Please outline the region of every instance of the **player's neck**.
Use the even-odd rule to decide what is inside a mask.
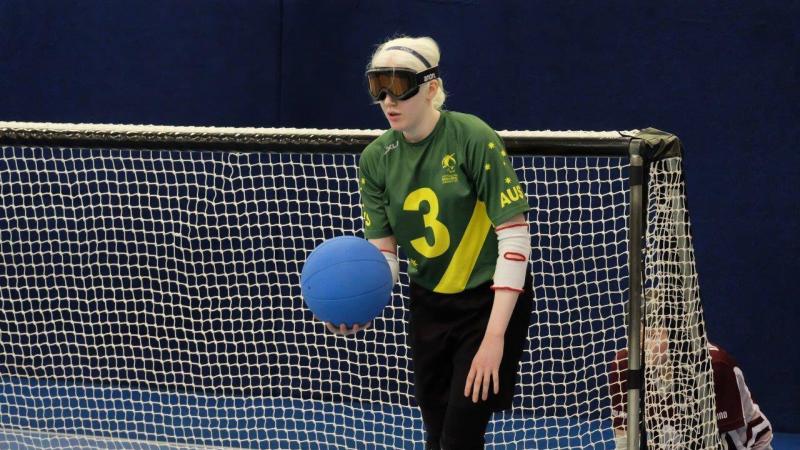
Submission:
[[[403,131],[403,135],[406,141],[412,143],[416,143],[421,141],[428,137],[433,131],[441,115],[440,111],[436,109],[431,109],[429,114],[426,114],[415,127]]]

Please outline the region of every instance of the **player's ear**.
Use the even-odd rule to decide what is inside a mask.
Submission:
[[[431,80],[428,84],[428,87],[426,91],[426,97],[428,100],[432,100],[435,96],[438,91],[439,87],[439,83],[438,79],[433,79],[435,80]]]

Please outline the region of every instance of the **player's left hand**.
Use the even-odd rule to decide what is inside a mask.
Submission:
[[[333,333],[338,335],[347,336],[356,334],[360,330],[368,329],[371,325],[371,321],[362,325],[358,324],[354,324],[352,328],[348,328],[346,324],[340,324],[338,327],[330,322],[326,322],[325,324],[328,330]]]
[[[486,335],[473,359],[470,370],[467,377],[463,396],[468,397],[472,396],[472,402],[477,403],[481,399],[485,401],[488,399],[489,390],[493,385],[493,392],[498,395],[500,386],[499,375],[499,369],[502,358],[504,347],[504,340],[502,336]]]

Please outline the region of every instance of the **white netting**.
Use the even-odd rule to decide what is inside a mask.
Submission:
[[[703,449],[722,448],[717,433],[712,369],[699,293],[698,277],[695,268],[688,210],[686,204],[685,188],[679,160],[674,158],[655,162],[650,169],[648,228],[645,258],[645,286],[648,305],[645,319],[649,331],[645,343],[647,351],[645,361],[645,423],[649,433],[648,448],[661,449]]]
[[[0,336],[3,360],[0,375],[0,446],[22,448],[199,448],[419,448],[423,439],[421,419],[413,401],[410,360],[405,334],[406,275],[390,306],[372,328],[354,338],[335,337],[313,320],[300,298],[299,274],[307,254],[328,237],[361,233],[355,154],[269,153],[4,146],[0,168]],[[531,201],[535,307],[514,410],[496,415],[486,436],[490,448],[613,448],[607,369],[617,351],[626,347],[623,304],[628,294],[627,241],[628,189],[626,160],[615,158],[514,156],[513,161]],[[649,284],[672,263],[647,251]],[[677,347],[688,356],[675,359],[695,365],[700,336]],[[673,202],[664,207],[662,191],[651,186],[651,208],[686,208]],[[673,239],[669,235],[649,234],[648,248]],[[701,321],[695,290],[692,312]],[[668,168],[680,180],[679,164]],[[697,281],[692,261],[689,279]]]

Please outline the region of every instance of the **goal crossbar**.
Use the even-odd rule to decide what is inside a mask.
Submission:
[[[134,125],[9,122],[0,121],[0,145],[32,145],[90,147],[100,145],[110,148],[168,148],[173,149],[257,151],[295,151],[300,147],[306,152],[358,153],[384,130],[344,129],[264,128]],[[509,153],[529,153],[533,151],[542,155],[579,156],[611,156],[626,157],[630,155],[632,139],[644,139],[651,158],[658,158],[680,156],[682,150],[679,141],[670,138],[669,134],[650,129],[641,131],[498,131]]]

